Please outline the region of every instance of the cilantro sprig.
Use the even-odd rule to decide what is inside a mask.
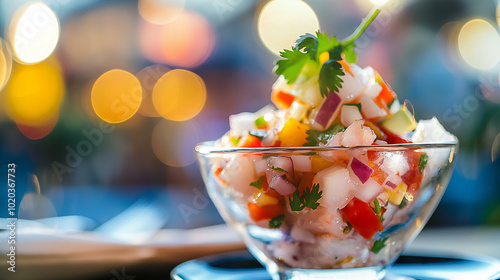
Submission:
[[[319,184],[314,184],[311,189],[305,189],[301,196],[297,189],[293,194],[293,195],[289,197],[289,201],[290,207],[293,211],[302,211],[306,206],[314,210],[321,204],[318,201],[322,196],[323,191],[319,191]]]
[[[269,222],[269,227],[272,228],[279,228],[283,224],[284,218],[285,217],[283,213],[282,215],[280,215],[271,219]]]
[[[375,253],[376,255],[382,249],[386,246],[386,242],[388,238],[386,237],[375,241],[372,247],[371,251]]]
[[[354,51],[355,46],[354,41],[360,37],[365,30],[380,12],[380,9],[374,8],[351,35],[342,41],[338,41],[335,36],[329,36],[325,33],[318,32],[314,35],[310,34],[301,35],[291,50],[285,50],[279,53],[282,59],[277,61],[277,67],[275,71],[276,75],[283,75],[290,85],[294,83],[304,69],[306,65],[312,65],[317,68],[321,67],[319,71],[319,86],[322,97],[327,97],[330,92],[338,92],[342,85],[343,81],[341,77],[345,75],[341,65],[338,61],[342,60],[342,55],[347,62],[354,63],[358,60]],[[320,58],[324,53],[328,53],[328,59],[321,65]]]
[[[327,129],[323,131],[315,130],[307,130],[306,132],[308,136],[306,139],[308,141],[302,146],[319,146],[319,142],[320,143],[326,144],[329,139],[337,133],[345,131],[346,127],[345,127],[338,123],[336,123]]]

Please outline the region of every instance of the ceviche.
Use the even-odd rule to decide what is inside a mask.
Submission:
[[[403,102],[376,70],[369,66],[357,66],[354,41],[367,26],[366,22],[348,39],[341,41],[325,33],[307,34],[299,38],[293,48],[281,52],[281,60],[277,61],[275,72],[278,77],[271,90],[271,104],[254,113],[245,112],[229,116],[230,129],[214,146],[224,148],[306,147],[342,147],[314,152],[269,154],[265,153],[214,159],[211,171],[218,184],[246,216],[246,225],[279,232],[281,237],[267,242],[260,248],[277,260],[291,267],[302,268],[333,268],[377,265],[375,256],[388,244],[383,232],[407,221],[402,218],[419,193],[421,186],[438,171],[440,165],[448,160],[449,151],[442,152],[422,149],[389,150],[389,145],[451,141],[456,138],[446,131],[435,118],[416,122],[410,103]],[[388,149],[370,149],[380,146]]]

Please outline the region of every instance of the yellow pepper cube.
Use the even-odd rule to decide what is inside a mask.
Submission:
[[[268,205],[272,205],[280,203],[278,202],[280,201],[276,198],[266,194],[261,190],[260,190],[254,194],[252,202],[256,205],[260,207],[261,207]]]
[[[316,173],[333,165],[334,163],[330,161],[326,160],[319,155],[312,155],[311,158],[311,172]]]
[[[388,200],[393,204],[399,206],[401,203],[408,188],[406,184],[402,182],[393,190],[387,192],[389,196]]]
[[[310,127],[306,124],[301,123],[295,119],[290,118],[285,124],[282,130],[278,133],[278,137],[281,142],[281,146],[288,147],[298,147],[302,146],[307,142],[306,138],[308,137],[307,133],[306,133],[309,128]]]

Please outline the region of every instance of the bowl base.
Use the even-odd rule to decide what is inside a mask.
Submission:
[[[268,270],[273,280],[379,280],[384,279],[386,272],[386,266],[356,268],[336,269],[303,269],[283,268],[279,268],[276,266],[271,265]]]

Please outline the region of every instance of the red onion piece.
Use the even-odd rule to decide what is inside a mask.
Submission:
[[[269,165],[271,168],[278,169],[278,168],[283,170],[290,175],[293,179],[294,175],[294,166],[293,161],[291,157],[284,156],[280,156],[278,157],[270,158]]]
[[[337,110],[338,109],[341,102],[341,98],[336,94],[331,92],[328,95],[328,96],[319,110],[315,118],[316,123],[317,123],[325,127],[328,125],[329,121],[332,116]]]
[[[281,195],[285,196],[293,194],[295,192],[296,188],[294,185],[287,180],[281,176],[275,176],[271,181],[268,186],[273,189]]]
[[[371,175],[374,171],[373,169],[356,158],[354,156],[351,162],[351,168],[354,173],[360,180],[363,184],[369,179]]]
[[[398,186],[397,185],[390,181],[388,181],[387,180],[386,185],[392,189],[394,189]]]

